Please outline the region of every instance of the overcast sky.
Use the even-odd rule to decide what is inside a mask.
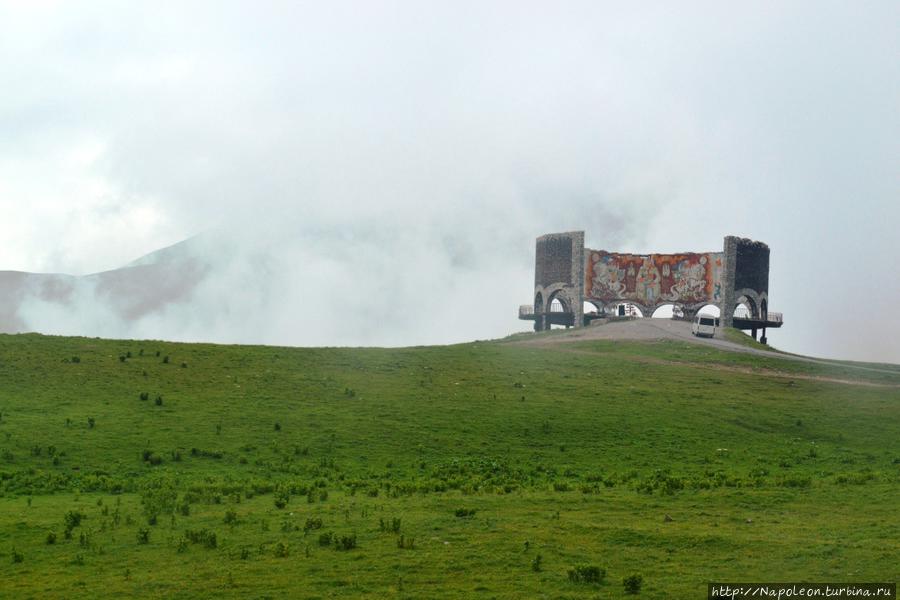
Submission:
[[[807,354],[900,362],[900,276],[898,268],[900,209],[900,46],[898,2],[780,2],[492,2],[1,2],[0,11],[0,269],[83,274],[119,267],[147,253],[203,232],[215,232],[207,248],[221,272],[191,303],[139,323],[88,327],[105,319],[72,313],[54,315],[54,332],[246,342],[306,345],[439,343],[500,336],[528,325],[516,320],[517,305],[532,299],[534,238],[546,232],[584,229],[588,246],[616,251],[719,251],[725,234],[759,239],[771,245],[770,307],[785,314],[785,328],[769,336],[776,346]]]

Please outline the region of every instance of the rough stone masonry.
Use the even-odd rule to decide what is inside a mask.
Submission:
[[[706,305],[719,306],[723,326],[732,326],[735,308],[740,305],[747,306],[750,321],[757,321],[762,328],[769,319],[768,302],[769,247],[762,242],[731,236],[725,237],[722,252],[687,252],[671,254],[644,254],[620,253],[585,248],[583,231],[548,234],[538,237],[536,243],[535,277],[533,306],[520,309],[520,317],[534,320],[536,331],[549,329],[552,324],[585,325],[584,304],[594,305],[598,314],[609,314],[620,304],[636,305],[644,316],[651,316],[659,306],[674,305],[688,319]]]

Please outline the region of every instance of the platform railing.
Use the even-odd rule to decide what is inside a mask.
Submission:
[[[534,315],[534,309],[533,305],[519,305],[519,316],[520,318]]]
[[[766,317],[766,321],[770,322],[779,323],[783,323],[783,313],[778,312],[768,311]]]

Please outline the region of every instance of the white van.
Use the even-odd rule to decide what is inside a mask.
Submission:
[[[703,313],[695,315],[692,325],[692,334],[696,336],[707,337],[714,337],[716,329],[717,319],[714,315]]]

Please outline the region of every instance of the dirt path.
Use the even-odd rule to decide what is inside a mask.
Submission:
[[[765,357],[819,364],[827,366],[894,375],[900,377],[900,371],[826,360],[753,348],[724,339],[718,331],[715,338],[700,338],[691,334],[691,323],[667,319],[639,319],[627,321],[615,321],[593,326],[575,329],[555,335],[541,336],[519,340],[513,343],[525,345],[553,346],[575,342],[597,340],[633,340],[638,341],[675,340],[714,347],[722,350],[752,354]]]
[[[635,355],[628,358],[641,363],[667,365],[688,365],[694,368],[748,374],[761,375],[789,380],[790,385],[796,380],[811,381],[859,386],[896,389],[900,388],[900,384],[886,383],[864,380],[848,379],[808,374],[779,371],[766,368],[731,365],[716,363],[703,363],[676,361],[645,356]],[[576,354],[602,357],[606,353],[567,346],[563,344],[555,346],[558,351]]]

